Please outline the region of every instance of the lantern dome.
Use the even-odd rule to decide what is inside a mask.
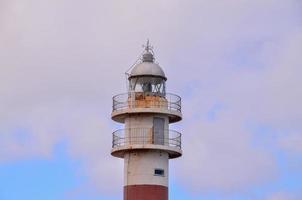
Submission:
[[[150,62],[144,61],[134,66],[135,67],[131,70],[130,74],[129,79],[133,77],[144,76],[149,76],[160,77],[166,80],[167,79],[164,72],[161,67],[157,64],[153,62]]]

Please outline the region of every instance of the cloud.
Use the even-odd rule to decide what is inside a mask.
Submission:
[[[278,169],[276,159],[277,155],[271,152],[283,145],[283,150],[299,149],[301,128],[301,109],[299,105],[302,95],[299,85],[301,81],[297,74],[301,74],[301,61],[298,54],[301,50],[301,30],[298,26],[286,31],[276,30],[280,28],[274,26],[273,22],[266,24],[275,15],[271,13],[264,21],[251,25],[255,30],[251,32],[239,32],[235,29],[225,28],[225,35],[234,35],[228,47],[222,44],[212,50],[209,46],[210,52],[214,55],[203,55],[204,51],[197,48],[193,51],[195,57],[194,63],[190,63],[189,59],[183,58],[190,68],[184,68],[182,77],[188,77],[178,85],[190,85],[186,90],[190,90],[189,96],[184,98],[184,114],[185,118],[184,135],[184,157],[177,170],[181,175],[178,180],[186,185],[188,190],[203,191],[237,192],[247,194],[254,193],[249,189],[254,185],[259,185],[271,182],[278,179]],[[265,142],[267,136],[252,131],[250,126],[265,124],[274,129],[273,135],[268,137],[269,143]],[[223,106],[215,112],[214,117],[209,118],[208,113],[214,109],[218,104]],[[278,31],[270,36],[265,24],[272,30]],[[245,19],[254,22],[251,15]],[[295,130],[293,134],[288,134],[289,130]],[[226,38],[214,38],[220,41]],[[226,58],[223,53],[231,57]],[[241,24],[241,28],[247,24]],[[262,26],[264,30],[257,28]],[[234,55],[233,51],[239,55]],[[205,60],[210,63],[203,62]]]
[[[278,141],[278,145],[279,143],[280,148],[284,149],[290,152],[291,153],[301,153],[302,151],[302,136],[301,132],[297,133],[291,133],[284,135],[279,136]]]
[[[251,135],[242,127],[238,126],[238,120],[232,118],[232,113],[222,118],[219,117],[215,122],[210,122],[201,121],[190,127],[185,127],[183,149],[184,147],[184,156],[181,161],[177,164],[180,175],[179,179],[187,188],[196,192],[215,191],[220,191],[223,193],[231,193],[240,191],[244,191],[249,187],[275,179],[276,173],[277,172],[274,157],[264,148],[260,148],[252,144]]]
[[[276,192],[274,193],[269,195],[266,199],[267,200],[296,200],[301,199],[302,196],[297,193],[289,192],[285,192],[279,191],[281,192]]]
[[[1,1],[0,12],[0,141],[0,161],[5,162],[33,157],[42,157],[51,158],[55,145],[62,140],[67,141],[67,150],[72,158],[84,161],[80,170],[100,192],[110,194],[118,185],[122,186],[122,161],[109,156],[112,128],[120,126],[110,121],[111,97],[115,94],[126,90],[123,73],[136,59],[140,52],[139,47],[149,36],[155,47],[156,57],[168,76],[168,91],[179,93],[183,98],[184,122],[173,127],[183,129],[184,157],[175,162],[176,173],[180,175],[178,181],[187,185],[188,190],[201,191],[236,192],[277,179],[278,169],[273,149],[282,149],[282,151],[300,151],[301,115],[300,103],[302,99],[300,86],[301,63],[299,52],[302,52],[301,23],[301,4],[297,1],[246,1],[242,0],[222,1],[144,1],[94,1],[88,2],[64,0],[58,1]],[[269,146],[265,146],[264,137],[250,130],[249,124],[266,124],[276,130],[275,137],[269,138]]]

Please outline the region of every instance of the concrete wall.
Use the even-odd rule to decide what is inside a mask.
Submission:
[[[166,115],[156,114],[139,114],[135,115],[132,115],[129,117],[125,119],[125,129],[132,128],[152,128],[153,126],[153,118],[156,117],[160,117],[165,119],[165,129],[169,129],[169,120],[167,116]]]
[[[127,152],[124,156],[124,200],[167,200],[168,198],[169,163],[169,156],[167,152],[158,150],[139,149]],[[169,129],[169,119],[167,115],[159,114],[133,114],[125,119],[125,142],[131,146],[133,144],[158,144],[154,138],[153,123],[154,117],[159,117],[164,119],[164,130]],[[159,169],[164,170],[164,175],[155,175],[155,169]],[[164,131],[165,142],[168,141],[169,136],[168,131]],[[160,145],[166,145],[164,142]]]
[[[154,142],[153,133],[153,121],[154,117],[159,117],[164,119],[164,127],[165,133],[164,131],[165,142],[168,142],[169,135],[167,134],[169,134],[167,130],[169,129],[169,120],[167,116],[158,114],[139,114],[135,115],[132,115],[132,116],[125,119],[125,142],[128,144],[150,144]]]
[[[169,162],[168,153],[157,150],[138,150],[140,151],[130,152],[125,154],[124,161],[124,186],[133,185],[160,185],[168,187],[169,166]],[[164,169],[164,176],[155,175],[154,172],[155,169]]]

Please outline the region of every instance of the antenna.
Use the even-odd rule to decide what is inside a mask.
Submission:
[[[146,45],[143,45],[143,48],[145,48],[145,50],[148,54],[150,51],[153,55],[153,46],[150,45],[149,39],[147,39],[147,41]]]

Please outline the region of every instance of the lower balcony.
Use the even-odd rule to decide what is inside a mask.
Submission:
[[[181,133],[173,130],[158,130],[151,128],[129,128],[127,129],[121,129],[114,132],[113,131],[112,151],[111,155],[118,157],[123,158],[125,152],[133,150],[159,150],[163,151],[168,152],[170,158],[176,158],[182,156],[181,143]]]

